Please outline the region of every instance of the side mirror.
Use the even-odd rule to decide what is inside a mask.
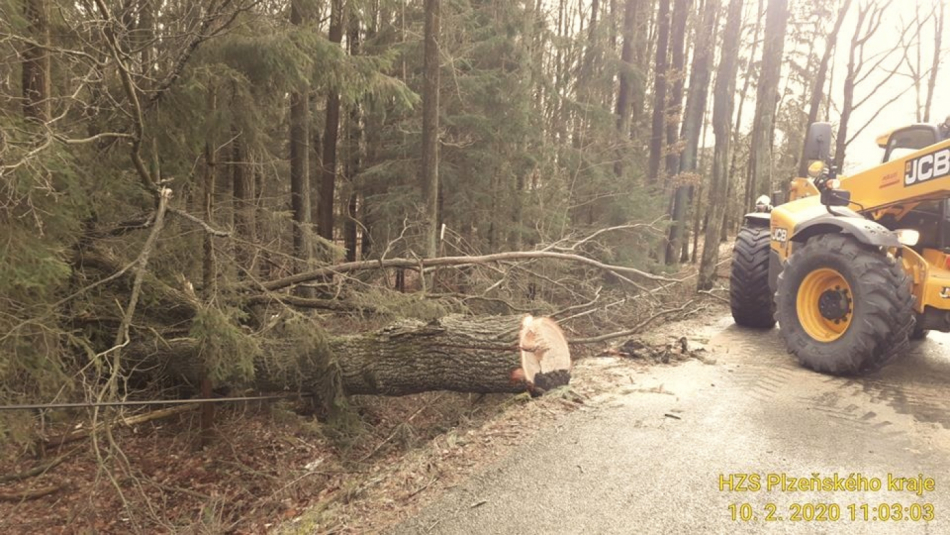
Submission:
[[[786,192],[781,190],[777,190],[772,193],[771,197],[773,206],[778,206],[784,204],[786,201]]]
[[[820,198],[820,203],[826,206],[847,207],[851,204],[851,192],[846,190],[825,189],[821,191]]]
[[[826,162],[829,158],[832,135],[832,127],[830,123],[825,123],[819,122],[810,125],[806,136],[804,150],[804,156],[805,160]]]

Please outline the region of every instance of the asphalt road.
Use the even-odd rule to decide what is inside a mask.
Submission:
[[[592,410],[573,414],[423,510],[418,516],[396,527],[392,533],[545,533],[950,533],[950,335],[932,334],[928,340],[914,344],[906,358],[874,375],[856,379],[827,377],[801,368],[785,351],[776,330],[764,332],[737,328],[725,317],[711,320],[692,335],[706,340],[715,365],[691,361],[678,366],[659,366],[630,376],[634,386]],[[819,478],[856,476],[857,489],[809,490],[789,478],[811,478],[815,473]],[[934,489],[918,493],[889,487],[888,475],[900,478],[932,478]],[[719,488],[730,474],[759,475],[759,491],[747,478],[744,492]],[[783,489],[775,479],[783,476],[797,490]],[[877,479],[881,489],[869,490]]]

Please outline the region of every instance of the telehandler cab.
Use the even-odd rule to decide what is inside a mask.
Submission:
[[[730,296],[732,315],[739,325],[770,329],[777,321],[788,349],[805,366],[823,373],[848,375],[872,372],[904,354],[909,338],[923,338],[929,330],[950,331],[950,120],[938,126],[921,124],[901,128],[879,138],[877,143],[885,150],[882,164],[849,177],[839,176],[830,159],[831,125],[826,123],[811,124],[805,143],[805,158],[811,162],[806,178],[792,179],[787,202],[774,207],[767,196],[758,199],[756,212],[746,215],[734,247]]]

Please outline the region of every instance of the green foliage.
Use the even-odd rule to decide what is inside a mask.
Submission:
[[[257,340],[236,324],[245,315],[241,310],[225,308],[201,307],[192,322],[189,335],[199,341],[199,357],[210,379],[216,384],[245,383],[254,378],[254,359],[261,354],[261,347]]]
[[[289,3],[216,3],[199,11],[190,3],[110,3],[115,21],[81,3],[57,3],[50,20],[50,120],[44,125],[24,115],[20,75],[31,28],[22,15],[22,1],[0,0],[0,33],[9,36],[10,53],[0,61],[0,312],[0,398],[39,401],[76,393],[75,384],[99,386],[106,368],[94,356],[110,349],[130,296],[135,261],[143,251],[155,202],[132,160],[140,157],[153,179],[174,190],[171,207],[233,232],[230,238],[209,238],[192,222],[170,212],[149,259],[132,330],[133,343],[187,337],[199,339],[201,364],[216,383],[248,382],[255,378],[255,359],[288,372],[315,357],[331,414],[345,414],[338,373],[317,320],[300,315],[284,320],[280,333],[267,331],[267,320],[249,318],[245,298],[260,282],[343,260],[340,231],[353,220],[371,246],[363,251],[363,259],[414,255],[423,234],[419,181],[421,134],[424,2],[347,1],[343,44],[327,39],[327,3],[310,0],[300,3],[309,17],[301,26],[289,23]],[[531,248],[608,225],[655,219],[664,209],[660,191],[646,190],[638,163],[644,157],[641,140],[617,132],[613,107],[619,71],[634,72],[641,83],[649,77],[643,68],[621,65],[606,16],[591,35],[568,24],[555,26],[550,5],[494,0],[449,0],[442,5],[440,121],[440,207],[447,230],[443,254],[468,254]],[[333,241],[317,237],[315,225],[303,225],[317,252],[308,264],[293,257],[289,164],[290,94],[305,92],[310,98],[310,200],[315,206],[327,156],[323,146],[328,96],[338,95],[341,103]],[[347,279],[342,296],[385,317],[432,319],[457,310],[423,295],[392,292]],[[612,235],[586,252],[601,259],[652,269],[644,248],[654,248],[652,234],[632,232]],[[207,20],[207,33],[191,48],[191,39]],[[238,228],[242,207],[250,216],[249,228]],[[123,72],[132,79],[134,98],[126,93]],[[352,53],[352,31],[360,36],[359,53]],[[106,38],[106,27],[116,34],[117,52]],[[248,191],[236,198],[241,179]]]
[[[4,259],[0,264],[0,293],[10,296],[15,295],[30,296],[47,295],[66,282],[71,272],[69,265],[64,260],[62,252],[51,246],[32,242],[36,235],[14,227],[8,236],[9,240],[0,246],[0,255]]]
[[[361,430],[358,415],[352,411],[343,392],[340,368],[329,348],[326,332],[312,319],[298,314],[292,314],[280,322],[279,332],[273,334],[278,335],[283,349],[280,355],[272,355],[267,359],[272,374],[279,370],[278,374],[289,375],[296,374],[298,380],[308,377],[316,378],[316,384],[301,384],[300,386],[316,396],[314,401],[321,405],[329,425],[328,433],[336,440],[349,440]]]
[[[32,400],[51,400],[54,396],[71,393],[75,379],[68,374],[68,348],[60,317],[65,311],[55,303],[71,285],[70,247],[75,244],[83,224],[92,211],[80,166],[82,151],[69,151],[54,143],[48,144],[35,127],[17,118],[0,115],[0,165],[9,164],[9,168],[0,170],[0,308],[0,399],[21,402]],[[0,416],[0,434],[15,442],[26,442],[31,419],[29,414],[6,413]]]
[[[446,304],[436,300],[426,298],[423,293],[405,293],[374,288],[356,295],[351,300],[355,306],[370,307],[378,313],[393,318],[405,318],[418,319],[424,321],[431,321],[456,311],[449,308]]]

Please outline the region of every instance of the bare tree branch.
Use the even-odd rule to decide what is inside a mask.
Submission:
[[[265,283],[264,289],[272,291],[337,274],[357,271],[390,268],[416,269],[433,267],[452,266],[462,264],[485,264],[519,260],[548,259],[575,262],[593,267],[608,272],[641,290],[647,290],[643,286],[635,283],[624,275],[629,275],[656,282],[681,282],[679,280],[648,273],[635,268],[605,264],[596,260],[579,255],[548,251],[522,251],[500,253],[478,256],[442,257],[423,259],[398,258],[376,261],[358,261],[339,264],[293,275]]]

